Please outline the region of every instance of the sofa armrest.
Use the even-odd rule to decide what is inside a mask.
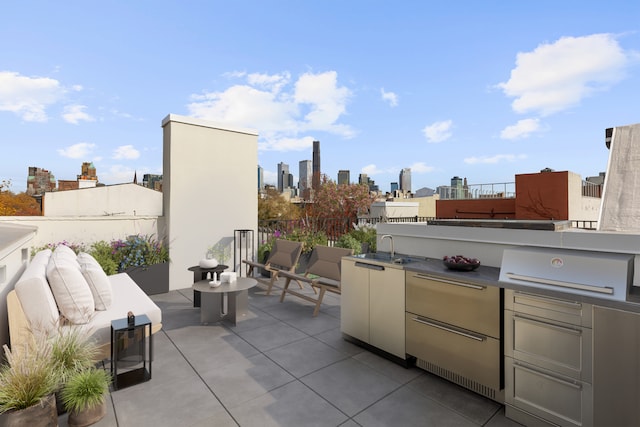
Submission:
[[[19,347],[23,346],[31,339],[32,335],[29,323],[26,317],[23,309],[15,290],[11,290],[7,295],[7,308],[9,328],[10,338],[10,346],[13,351],[16,351]]]

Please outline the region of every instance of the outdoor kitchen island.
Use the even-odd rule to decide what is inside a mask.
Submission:
[[[596,426],[601,425],[640,425],[640,412],[637,407],[640,396],[640,290],[634,277],[636,252],[640,250],[640,236],[629,234],[573,231],[553,223],[551,229],[468,227],[461,224],[438,226],[422,224],[379,224],[378,235],[392,235],[396,252],[405,260],[392,268],[404,270],[404,276],[395,274],[396,280],[379,284],[388,293],[404,294],[405,305],[402,309],[394,298],[392,320],[399,317],[398,310],[405,316],[405,322],[396,326],[395,334],[405,338],[405,361],[416,361],[417,366],[504,404],[506,416],[526,425]],[[549,262],[567,274],[574,264],[572,255],[604,272],[608,282],[594,287],[587,278],[576,275],[576,280],[550,280],[571,286],[567,288],[516,279],[503,280],[503,254],[515,249],[539,251],[542,260],[548,254]],[[442,256],[455,254],[479,258],[483,264],[476,270],[468,272],[449,271],[442,263]],[[342,279],[343,310],[348,312],[353,284]],[[349,257],[343,260],[343,270],[351,261],[389,267],[392,262]],[[498,334],[492,327],[498,318]],[[415,339],[416,328],[424,332]],[[412,288],[417,275],[418,290]],[[472,316],[480,316],[483,321],[474,321]],[[484,296],[475,298],[474,292]]]

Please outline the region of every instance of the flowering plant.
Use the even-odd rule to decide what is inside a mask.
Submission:
[[[169,261],[169,253],[168,248],[163,242],[159,241],[152,235],[132,235],[123,240],[115,240],[111,242],[112,254],[118,266],[118,271],[121,272],[130,267],[144,266],[162,263]]]

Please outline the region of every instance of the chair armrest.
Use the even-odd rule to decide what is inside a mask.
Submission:
[[[280,270],[279,273],[280,277],[284,277],[292,280],[303,281],[308,283],[312,283],[313,279],[310,278],[305,275],[289,272],[284,270]]]

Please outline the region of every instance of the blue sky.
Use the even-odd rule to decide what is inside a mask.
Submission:
[[[265,180],[274,184],[278,162],[288,163],[297,183],[298,161],[312,159],[312,140],[321,142],[322,172],[336,181],[338,169],[350,169],[352,181],[365,172],[386,192],[403,167],[412,168],[412,188],[447,186],[453,176],[467,177],[469,184],[511,182],[518,173],[534,173],[546,167],[578,173],[585,178],[606,170],[608,154],[604,144],[604,128],[640,123],[640,1],[392,1],[151,1],[26,1],[4,3],[0,27],[0,180],[11,180],[13,192],[25,191],[29,165],[50,170],[57,179],[75,179],[84,161],[93,161],[100,181],[108,185],[131,181],[134,173],[162,173],[162,118],[171,113],[207,119],[222,124],[258,130],[259,136],[259,163],[265,170]]]

